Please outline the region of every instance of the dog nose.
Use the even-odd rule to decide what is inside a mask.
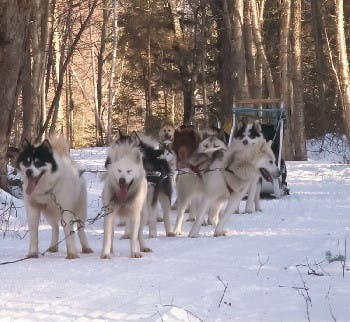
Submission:
[[[25,173],[27,177],[31,177],[33,174],[33,170],[29,169],[27,169]]]
[[[246,139],[241,142],[245,145],[249,144],[248,143],[248,140]]]
[[[125,177],[124,179],[123,177],[119,179],[119,185],[126,185],[126,182]]]

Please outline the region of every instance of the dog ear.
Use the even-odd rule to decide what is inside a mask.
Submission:
[[[271,140],[267,141],[267,143],[269,146],[270,147],[271,147],[273,142],[274,141]]]
[[[31,147],[31,144],[25,137],[22,142],[21,146],[23,150],[29,147]]]
[[[253,129],[254,127],[256,131],[260,133],[262,132],[262,130],[260,122],[257,120],[256,119],[253,123]]]
[[[136,145],[140,145],[141,141],[141,140],[139,136],[136,131],[133,131],[130,135],[131,138],[134,144],[135,143]]]
[[[118,129],[113,141],[116,142],[120,140],[120,139],[123,135],[120,129]]]
[[[235,126],[233,136],[236,137],[238,136],[238,132],[243,129],[246,125],[245,125],[244,121],[239,121],[237,125]]]
[[[138,163],[142,163],[143,160],[141,151],[138,150],[136,153],[135,157],[135,161]]]
[[[51,144],[48,139],[46,139],[42,142],[41,147],[48,149],[51,153],[52,152],[52,148]]]
[[[107,170],[108,167],[111,163],[111,159],[108,155],[105,161],[105,164],[104,165]]]

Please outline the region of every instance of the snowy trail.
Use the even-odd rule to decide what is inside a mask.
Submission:
[[[0,266],[0,321],[219,321],[308,321],[308,314],[311,321],[332,321],[332,313],[337,321],[350,321],[349,297],[350,293],[350,271],[346,271],[343,279],[341,262],[327,263],[325,253],[329,250],[333,256],[344,253],[344,238],[350,243],[350,170],[348,166],[321,162],[289,162],[288,167],[288,184],[291,190],[291,195],[280,200],[262,200],[263,213],[248,215],[232,215],[228,224],[229,237],[212,238],[212,227],[201,227],[201,238],[191,239],[186,237],[166,238],[162,222],[157,225],[161,237],[145,241],[154,251],[140,259],[129,259],[129,241],[118,239],[123,229],[116,226],[115,255],[110,261],[99,259],[102,243],[102,220],[87,227],[88,238],[95,252],[71,261],[65,260],[65,246],[61,246],[58,254],[48,254],[43,257],[9,265]],[[23,257],[27,253],[28,241],[27,235],[23,240],[9,237],[0,240],[0,262]],[[103,169],[105,149],[88,149],[73,152],[73,156],[83,168],[96,170]],[[102,185],[96,173],[85,173],[88,184],[89,201],[88,217],[94,217],[101,207],[100,196]],[[39,234],[41,251],[50,243],[50,228],[43,223]],[[309,275],[307,264],[323,276]],[[218,278],[228,285],[220,306],[218,306],[225,287]],[[189,232],[190,226],[186,221],[184,231]],[[171,219],[175,222],[175,212]]]

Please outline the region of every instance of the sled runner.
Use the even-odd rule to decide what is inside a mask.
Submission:
[[[229,139],[229,145],[231,143],[235,127],[240,120],[247,118],[254,120],[259,120],[261,125],[263,134],[266,140],[272,140],[272,150],[274,151],[276,159],[276,163],[281,172],[281,177],[274,180],[273,184],[263,180],[261,194],[273,194],[277,199],[289,193],[286,180],[287,172],[285,161],[282,158],[283,131],[286,118],[283,101],[277,98],[268,98],[266,99],[244,99],[235,101],[232,110],[233,114],[232,119],[232,124]]]

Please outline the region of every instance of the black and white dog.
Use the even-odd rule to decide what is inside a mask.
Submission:
[[[263,134],[260,122],[256,120],[252,122],[243,121],[239,122],[236,127],[233,136],[232,145],[236,146],[236,151],[243,156],[247,153],[250,154],[252,149],[266,141]],[[262,182],[262,176],[257,176],[251,183],[248,192],[248,194],[244,213],[252,213],[255,205],[255,211],[262,211],[260,203],[260,197]],[[239,212],[238,208],[235,212]]]
[[[24,183],[24,199],[27,215],[30,237],[30,241],[28,257],[38,257],[39,252],[38,247],[38,230],[40,215],[43,214],[48,222],[52,227],[52,239],[48,251],[53,252],[58,252],[59,227],[58,224],[61,220],[65,234],[67,250],[67,259],[73,259],[78,257],[74,239],[74,234],[70,234],[74,229],[74,223],[78,221],[78,234],[82,247],[82,253],[91,253],[92,251],[88,244],[84,229],[84,225],[86,218],[86,185],[85,181],[71,160],[69,153],[69,147],[63,137],[45,139],[41,144],[33,145],[26,140],[24,142],[17,161],[17,166],[22,175]]]

